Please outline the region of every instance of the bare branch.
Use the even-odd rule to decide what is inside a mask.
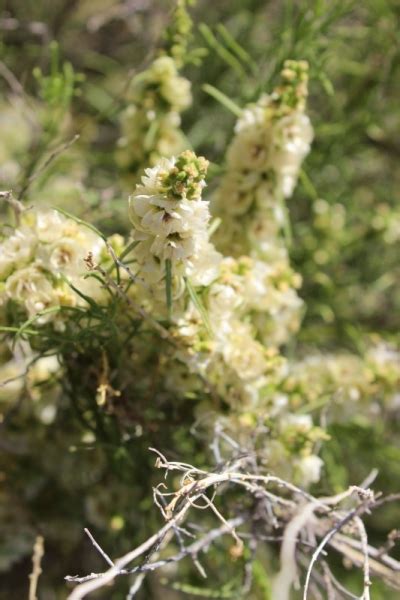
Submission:
[[[164,470],[166,476],[171,472],[182,473],[179,489],[170,492],[163,482],[154,489],[154,500],[166,520],[165,525],[142,544],[114,562],[108,559],[111,568],[103,573],[95,573],[82,577],[66,577],[68,581],[79,584],[69,596],[69,600],[79,600],[88,594],[112,582],[115,577],[123,575],[142,575],[189,557],[202,576],[207,576],[198,559],[199,552],[207,552],[210,544],[227,533],[234,537],[235,545],[231,550],[234,556],[242,556],[245,541],[249,539],[249,549],[255,549],[260,541],[278,541],[281,537],[267,535],[271,528],[278,527],[283,533],[281,552],[281,570],[274,583],[274,595],[281,600],[288,598],[293,583],[298,580],[297,566],[305,558],[304,554],[310,546],[314,549],[307,571],[303,599],[307,599],[309,590],[317,597],[321,596],[320,587],[324,588],[330,599],[335,598],[335,589],[341,594],[343,590],[330,573],[328,567],[322,564],[323,574],[313,568],[328,544],[364,571],[364,591],[360,600],[369,600],[370,573],[375,573],[380,570],[381,577],[396,587],[400,570],[400,564],[383,552],[369,546],[366,531],[360,517],[374,508],[382,505],[384,499],[376,499],[371,490],[353,486],[341,493],[330,497],[316,498],[293,484],[273,475],[260,473],[253,455],[248,453],[219,466],[218,472],[207,472],[185,462],[169,461],[160,451],[150,448],[157,454],[156,467]],[[251,511],[226,520],[214,503],[216,494],[232,487],[240,489],[254,497],[257,501]],[[187,533],[181,525],[189,510],[203,510],[207,509],[216,515],[222,525],[201,536],[189,546],[185,546],[180,533]],[[162,559],[162,553],[174,536],[178,535],[180,550],[174,555]],[[257,531],[245,532],[237,531],[238,526],[257,522]],[[136,579],[131,587],[128,598],[133,598],[144,579]],[[251,575],[246,561],[243,586],[248,587]],[[339,505],[348,500],[352,501],[354,507],[343,510]],[[259,513],[259,506],[270,506],[270,512]],[[141,557],[143,562],[128,569],[129,564]],[[353,537],[355,527],[359,534],[359,541]],[[398,499],[397,495],[390,497],[391,501]],[[272,487],[275,492],[269,492],[268,487]],[[267,529],[259,531],[260,525]],[[248,467],[257,472],[248,472]],[[322,539],[316,548],[317,539]],[[95,547],[103,554],[95,542]]]
[[[33,567],[32,572],[29,576],[30,581],[29,592],[29,600],[37,600],[37,590],[39,577],[42,572],[41,565],[41,561],[44,554],[44,538],[41,536],[37,536],[34,546],[32,559]]]
[[[111,559],[104,551],[96,541],[90,532],[86,527],[84,530],[86,534],[87,534],[93,545],[98,551],[104,559],[109,565],[109,566],[113,567],[114,565],[113,561]]]

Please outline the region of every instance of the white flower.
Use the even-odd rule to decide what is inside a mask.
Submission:
[[[104,299],[105,293],[98,281],[92,278],[84,279],[83,275],[87,274],[84,259],[90,252],[95,262],[100,262],[104,243],[93,231],[60,214],[56,211],[30,210],[22,214],[22,224],[1,245],[0,271],[4,281],[2,302],[12,300],[22,304],[31,318],[49,307],[82,305],[87,303],[64,281],[64,278],[85,294],[99,301]],[[54,312],[39,316],[38,324],[47,322],[56,316]]]
[[[277,121],[273,130],[273,136],[274,150],[278,152],[275,156],[279,157],[279,151],[285,154],[285,162],[290,164],[291,159],[297,165],[307,155],[310,150],[310,145],[313,139],[313,131],[309,117],[301,111],[295,111],[290,114]]]
[[[258,124],[247,129],[242,129],[238,135],[234,138],[228,149],[227,158],[229,168],[233,170],[238,169],[260,170],[268,167],[269,145],[268,133],[261,128]]]
[[[247,213],[251,206],[254,202],[256,197],[255,193],[257,189],[258,175],[253,172],[245,174],[239,171],[231,170],[222,180],[218,195],[214,201],[221,204],[220,209],[224,212],[234,215],[241,215]]]
[[[310,485],[319,481],[321,474],[321,469],[323,465],[323,460],[319,457],[315,455],[309,455],[295,461],[295,466],[300,480],[300,484],[304,487],[309,487]]]
[[[275,124],[273,135],[274,151],[271,155],[271,165],[278,175],[281,185],[283,196],[287,198],[292,195],[297,179],[301,164],[305,157],[310,152],[310,147],[313,137],[313,130],[308,116],[300,112],[295,112],[280,120]]]
[[[190,106],[192,98],[191,95],[191,84],[189,80],[183,77],[175,75],[177,76],[166,79],[161,83],[160,90],[161,94],[171,105],[176,112],[181,112]]]
[[[225,361],[238,375],[243,380],[250,380],[258,378],[265,372],[266,368],[265,351],[263,346],[255,340],[247,326],[237,321],[232,331],[223,341],[221,351]]]
[[[207,203],[202,201],[192,201],[184,199],[180,201],[165,200],[162,196],[156,195],[151,197],[145,196],[134,196],[134,200],[131,204],[132,208],[131,212],[136,213],[137,217],[134,217],[135,224],[139,230],[150,235],[167,237],[175,233],[182,233],[205,229],[203,225],[208,223],[210,217]],[[136,219],[140,216],[140,220]]]
[[[151,154],[150,159],[151,164],[155,163],[159,156],[172,156],[178,154],[186,149],[188,145],[188,143],[182,131],[179,129],[181,121],[179,114],[174,112],[170,112],[164,117],[160,123],[158,139],[156,141],[156,151]]]
[[[391,364],[396,365],[400,368],[400,353],[394,348],[385,343],[381,343],[369,349],[367,356],[371,363],[381,367],[387,365]]]
[[[42,265],[54,273],[62,272],[65,275],[79,275],[86,272],[84,259],[90,251],[95,262],[99,262],[101,250],[104,244],[98,237],[91,234],[87,235],[83,230],[76,232],[70,237],[62,237],[48,245],[41,246],[38,252],[38,259],[42,261]]]
[[[145,164],[156,165],[161,156],[170,156],[178,154],[188,147],[188,143],[180,128],[181,120],[180,113],[190,105],[192,100],[190,81],[180,76],[174,59],[168,56],[162,56],[155,59],[148,69],[134,79],[131,100],[132,104],[124,112],[122,116],[122,126],[123,136],[119,141],[117,158],[119,163],[131,172],[139,173]]]
[[[155,237],[153,242],[150,248],[150,252],[155,256],[161,259],[162,261],[169,260],[174,263],[178,263],[188,262],[193,256],[197,248],[196,245],[196,239],[192,232],[189,232],[181,234],[174,234],[164,237],[159,236]]]
[[[307,64],[301,61],[297,62],[292,61],[286,64],[282,72],[282,84],[270,95],[262,95],[256,104],[251,104],[244,109],[235,127],[235,135],[227,151],[227,169],[213,200],[213,213],[221,217],[227,226],[221,227],[216,233],[217,248],[226,249],[232,248],[235,256],[243,254],[262,256],[265,244],[280,239],[287,217],[282,201],[292,195],[303,159],[309,151],[313,135],[313,131],[308,117],[304,113],[307,90]],[[237,230],[244,229],[244,233],[238,235]]]
[[[60,370],[60,363],[56,355],[51,355],[53,356],[42,357],[35,361],[29,369],[29,379],[31,384],[42,383],[47,381],[56,373]]]
[[[265,94],[260,97],[259,101],[255,104],[251,104],[244,108],[241,115],[237,121],[235,125],[235,133],[239,133],[243,130],[246,130],[250,128],[256,126],[260,126],[264,122],[265,118],[265,108],[269,106],[272,100],[270,96]]]
[[[65,273],[74,273],[81,270],[84,266],[83,259],[86,255],[85,248],[80,247],[73,238],[61,238],[45,249],[47,256],[45,260],[46,267],[47,267],[55,272],[61,271]]]
[[[39,407],[38,411],[39,415],[38,415],[41,422],[45,425],[51,425],[54,421],[56,417],[57,413],[57,407],[53,404],[48,404],[45,406]]]
[[[7,280],[5,286],[5,291],[8,298],[21,303],[24,305],[30,317],[52,306],[58,305],[57,297],[53,290],[53,286],[41,269],[34,265],[17,270]],[[39,322],[45,323],[46,319],[44,315]]]
[[[284,431],[287,428],[293,428],[301,432],[305,433],[311,430],[313,426],[313,422],[311,416],[307,414],[286,414],[282,419],[281,423],[281,427]]]
[[[37,244],[37,238],[34,232],[30,228],[23,226],[14,231],[5,241],[0,244],[0,280],[6,278],[14,269],[23,267],[31,261]]]
[[[0,402],[5,402],[10,403],[14,402],[22,391],[24,386],[24,377],[25,369],[23,364],[19,364],[16,360],[11,360],[0,366]]]
[[[226,335],[232,331],[235,303],[238,300],[236,295],[232,289],[228,286],[212,285],[209,295],[207,305],[211,327],[218,339],[224,341]]]
[[[187,274],[191,282],[195,286],[209,286],[218,278],[222,257],[220,253],[216,251],[214,246],[209,242],[204,240],[197,249],[196,255],[191,259],[191,265],[188,265]]]
[[[201,199],[201,192],[205,185],[204,178],[208,162],[187,150],[176,158],[160,160],[154,168],[146,170],[142,182],[130,199],[130,216],[134,227],[133,238],[140,242],[135,249],[135,256],[140,266],[140,273],[144,280],[152,284],[159,281],[164,277],[166,269],[166,261],[171,261],[174,276],[193,277],[197,285],[206,284],[215,278],[219,255],[208,241],[207,227],[210,217],[208,203]]]
[[[181,112],[191,104],[191,94],[190,90],[191,86],[190,81],[178,75],[177,67],[173,59],[167,56],[161,56],[154,61],[149,69],[145,74],[145,79],[154,84],[159,84],[160,94],[171,106],[174,111]]]
[[[50,243],[55,241],[62,237],[64,233],[65,217],[55,210],[48,211],[44,210],[29,214],[27,214],[27,218],[28,222],[33,221],[32,225],[40,242]]]

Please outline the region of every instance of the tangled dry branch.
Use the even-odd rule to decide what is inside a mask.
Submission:
[[[69,596],[69,600],[80,600],[92,592],[109,584],[117,577],[124,575],[134,577],[127,599],[133,598],[148,573],[190,557],[202,577],[207,578],[206,570],[198,557],[202,554],[206,555],[211,545],[227,534],[234,539],[229,551],[232,560],[250,556],[244,566],[242,594],[251,587],[251,562],[259,544],[269,542],[280,543],[280,570],[273,583],[273,597],[288,600],[292,586],[299,588],[303,579],[303,600],[313,597],[321,597],[321,587],[328,598],[334,598],[336,593],[349,598],[370,599],[371,576],[381,576],[390,586],[400,589],[400,563],[388,555],[394,543],[389,543],[379,549],[370,546],[362,517],[386,503],[400,500],[400,494],[384,497],[368,488],[376,472],[360,486],[353,486],[339,495],[317,498],[300,488],[276,476],[262,473],[253,454],[236,449],[236,455],[220,464],[215,471],[209,472],[183,462],[170,461],[158,450],[150,449],[157,454],[156,467],[163,470],[166,478],[171,471],[181,473],[179,489],[171,492],[163,482],[154,489],[154,501],[165,519],[165,524],[142,544],[115,561],[110,558],[86,529],[92,543],[110,567],[107,571],[83,576],[67,576],[67,581],[78,584]],[[361,596],[356,596],[342,585],[335,577],[327,563],[325,547],[330,547],[340,554],[348,564],[363,569],[363,589]],[[192,510],[211,511],[219,522],[219,527],[195,527],[196,536],[182,524]],[[225,508],[232,513],[227,519],[217,507],[219,496],[240,490],[245,493],[246,502]],[[174,554],[163,557],[163,551],[170,546],[175,537],[180,549]],[[219,439],[214,439],[213,447],[219,457]],[[225,435],[221,429],[216,429],[216,436]],[[184,538],[196,539],[185,545]],[[225,497],[224,507],[230,506]],[[138,564],[129,566],[139,558]]]

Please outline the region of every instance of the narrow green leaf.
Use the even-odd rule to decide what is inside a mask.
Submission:
[[[249,65],[253,67],[254,63],[251,57],[247,52],[233,37],[226,27],[222,24],[218,24],[217,29],[227,46],[235,53],[238,58]]]
[[[96,227],[89,223],[72,214],[65,210],[58,207],[53,206],[52,208],[56,211],[73,220],[77,223],[90,229],[94,232],[102,239],[106,242],[106,236],[99,231]]]
[[[64,282],[76,293],[84,300],[87,302],[90,307],[94,308],[98,308],[98,304],[89,296],[88,296],[81,291],[69,281],[67,277],[65,277],[61,272],[59,275]]]
[[[222,222],[221,218],[217,217],[213,219],[208,230],[209,237],[211,238],[212,236],[217,230],[221,224]]]
[[[0,332],[3,333],[18,333],[20,329],[21,328],[16,327],[0,326]],[[25,329],[25,333],[31,335],[39,335],[39,332],[35,330]]]
[[[123,260],[131,251],[132,250],[139,244],[139,241],[135,240],[133,240],[123,251],[118,258],[120,259],[118,260]]]
[[[172,267],[171,260],[167,259],[165,262],[165,269],[166,291],[166,301],[168,310],[169,318],[171,318],[172,314]]]
[[[325,73],[320,72],[317,77],[320,81],[323,88],[325,92],[328,96],[333,97],[335,93],[334,87],[332,82],[331,81],[325,74]]]
[[[308,176],[304,169],[300,169],[300,180],[305,190],[310,197],[311,199],[316,200],[318,199],[318,193],[311,180]]]
[[[255,560],[252,564],[252,569],[254,581],[256,589],[260,591],[262,595],[263,600],[272,600],[272,589],[270,579],[266,570],[264,566],[259,560]]]
[[[187,289],[190,297],[193,303],[197,309],[201,316],[208,333],[212,338],[213,334],[206,309],[203,304],[201,299],[198,295],[194,287],[188,278],[185,279]]]
[[[31,325],[41,317],[50,314],[58,312],[61,310],[61,306],[53,306],[39,312],[35,315],[30,318],[23,323],[16,332],[15,341],[21,336],[28,331],[29,326]]]
[[[284,217],[283,226],[283,231],[285,239],[286,244],[289,249],[292,244],[293,236],[289,212],[285,201],[283,197],[279,200]]]
[[[236,57],[222,44],[219,41],[215,36],[211,29],[203,23],[199,25],[199,30],[202,35],[211,48],[215,50],[222,60],[223,60],[241,77],[245,76],[246,73],[242,65]]]
[[[205,84],[202,86],[202,90],[207,93],[215,99],[222,105],[226,108],[236,116],[241,118],[242,113],[242,109],[232,100],[229,98],[222,92],[213,86],[209,84]]]

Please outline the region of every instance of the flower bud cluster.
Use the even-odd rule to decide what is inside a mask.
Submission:
[[[186,148],[188,144],[180,129],[181,119],[180,115],[191,103],[190,81],[179,75],[175,60],[168,56],[160,56],[153,62],[149,68],[134,79],[133,86],[128,107],[123,114],[121,123],[122,131],[117,158],[120,165],[135,176],[147,165],[154,166],[161,157],[167,157],[178,154]]]

